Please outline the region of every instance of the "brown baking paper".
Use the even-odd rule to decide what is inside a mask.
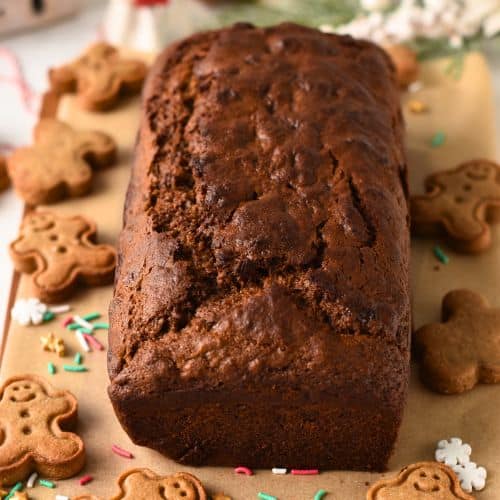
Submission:
[[[87,450],[87,465],[81,474],[91,474],[95,479],[87,486],[80,486],[76,478],[57,482],[57,489],[51,490],[38,486],[29,494],[37,499],[54,498],[55,494],[74,495],[90,492],[107,497],[116,491],[115,478],[130,467],[148,467],[161,474],[184,470],[196,474],[212,493],[223,491],[237,500],[255,499],[260,490],[283,500],[308,500],[321,488],[329,492],[325,499],[346,500],[364,499],[368,485],[382,475],[351,472],[323,472],[318,477],[276,476],[267,470],[259,471],[252,477],[236,475],[231,468],[191,468],[179,465],[150,450],[134,446],[118,424],[106,393],[108,383],[105,352],[94,352],[84,355],[84,363],[89,369],[89,373],[64,373],[62,363],[70,363],[79,346],[73,334],[63,329],[59,320],[36,327],[22,327],[14,323],[10,325],[1,371],[2,380],[13,374],[32,373],[44,375],[58,387],[71,390],[78,398],[80,406],[78,432],[84,439]],[[452,167],[462,161],[477,157],[495,158],[493,98],[489,72],[482,56],[472,53],[467,59],[462,77],[458,82],[445,74],[446,61],[427,62],[422,69],[423,90],[403,99],[418,98],[431,107],[428,113],[418,115],[406,113],[408,125],[408,146],[412,193],[422,192],[422,178],[432,171]],[[400,437],[390,465],[391,475],[409,463],[432,459],[437,440],[457,436],[472,445],[472,460],[488,469],[487,488],[476,496],[481,500],[500,500],[500,386],[481,386],[461,396],[443,396],[431,392],[421,385],[414,366],[410,394]],[[100,129],[114,136],[120,147],[120,161],[118,165],[96,175],[95,189],[90,196],[54,205],[51,209],[62,214],[83,214],[97,220],[101,242],[115,243],[121,224],[124,195],[128,180],[139,114],[139,99],[131,99],[114,111],[106,113],[91,113],[80,110],[72,96],[64,96],[59,103],[58,116],[76,127]],[[468,287],[481,292],[496,306],[500,306],[500,225],[494,229],[493,248],[479,256],[459,256],[441,243],[451,260],[447,266],[440,264],[431,252],[436,240],[414,240],[412,251],[412,278],[414,326],[438,320],[442,295],[455,287]],[[70,301],[76,314],[101,311],[105,316],[112,292],[111,286],[83,290]],[[64,359],[42,351],[38,337],[52,331],[65,339],[69,354]],[[115,443],[132,452],[136,458],[129,460],[113,455],[110,446]],[[430,148],[431,137],[438,131],[443,131],[448,139],[440,148]],[[27,297],[27,277],[21,277],[17,297]],[[53,361],[58,367],[57,375],[47,375],[47,361]],[[97,336],[106,344],[105,332],[98,331]]]

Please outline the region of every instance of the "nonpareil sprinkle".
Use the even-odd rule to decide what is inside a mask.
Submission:
[[[272,473],[280,475],[287,474],[287,469],[285,468],[272,468]]]
[[[33,488],[38,477],[38,473],[34,472],[29,476],[27,483],[27,488]]]
[[[259,492],[257,495],[258,498],[262,500],[278,500],[277,497],[273,496],[263,492]]]
[[[253,471],[247,467],[241,466],[239,466],[234,469],[235,474],[236,473],[239,474],[243,474],[249,476],[253,475]]]
[[[43,314],[43,321],[46,322],[53,320],[55,317],[55,313],[49,310]]]
[[[440,246],[436,245],[433,249],[434,254],[439,261],[444,264],[448,264],[449,262],[449,258],[444,252],[441,248]]]
[[[325,495],[327,494],[326,490],[322,489],[321,489],[317,491],[314,496],[314,500],[322,500]]]
[[[88,371],[87,367],[80,365],[63,365],[63,367],[64,371],[71,372],[86,372]]]
[[[317,469],[292,469],[291,472],[292,475],[317,475],[319,474],[319,470]]]
[[[408,103],[408,107],[411,112],[415,114],[420,114],[425,112],[428,110],[428,106],[426,104],[419,100],[410,100]]]
[[[22,482],[18,482],[12,487],[7,495],[4,500],[9,500],[13,497],[16,492],[21,490],[23,488],[23,484]]]
[[[86,475],[82,477],[81,477],[78,481],[81,486],[85,485],[89,483],[93,480],[93,477],[90,475]]]
[[[86,321],[92,321],[101,317],[101,314],[98,312],[92,312],[81,317]]]
[[[113,444],[111,448],[114,453],[125,458],[131,459],[134,458],[133,454],[130,452],[126,450],[115,444]]]
[[[91,329],[92,331],[93,327],[92,324],[88,322],[88,321],[77,315],[74,315],[73,317],[73,321],[81,326],[81,327]]]
[[[50,488],[52,489],[56,487],[56,484],[53,482],[48,480],[42,479],[41,479],[38,481],[40,485],[46,487],[46,488]]]
[[[89,334],[93,334],[93,329],[91,329],[83,327],[80,327],[76,330],[82,333]]]
[[[431,142],[431,146],[434,147],[438,147],[442,146],[445,142],[446,140],[446,136],[444,132],[440,131],[439,131],[432,137]]]
[[[54,364],[55,363],[49,362],[47,366],[48,373],[51,375],[54,375],[56,372],[56,368]]]
[[[109,329],[109,323],[105,322],[97,322],[93,324],[93,326],[94,330],[101,329]]]

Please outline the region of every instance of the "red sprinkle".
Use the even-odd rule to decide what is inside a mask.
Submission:
[[[94,349],[100,350],[104,350],[104,348],[103,344],[98,341],[94,336],[87,334],[84,333],[82,334],[87,341],[91,346]]]
[[[83,486],[89,483],[93,480],[93,477],[90,475],[85,475],[79,479],[79,484]]]
[[[113,444],[111,448],[114,453],[125,458],[131,459],[134,458],[133,454],[126,450],[115,444]]]
[[[317,469],[303,469],[305,470],[297,469],[292,469],[291,472],[292,475],[317,475],[319,474],[319,470]]]
[[[62,326],[65,327],[66,327],[73,322],[73,317],[71,316],[69,316],[62,322]]]
[[[252,470],[248,468],[243,466],[239,466],[234,469],[234,472],[238,474],[244,474],[248,476],[252,476],[253,475],[253,471]]]

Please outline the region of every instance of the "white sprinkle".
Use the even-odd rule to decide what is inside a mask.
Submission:
[[[73,318],[73,322],[74,322],[78,324],[82,327],[92,330],[93,330],[93,325],[79,316],[78,315],[74,315]]]
[[[285,468],[272,468],[272,473],[275,474],[287,474],[287,469]]]
[[[29,488],[33,488],[37,479],[38,475],[36,472],[33,472],[29,477],[27,483],[27,487]]]
[[[91,349],[90,348],[86,340],[81,331],[78,330],[74,332],[82,348],[85,352],[90,352]]]
[[[409,92],[414,93],[420,91],[423,87],[423,83],[420,81],[416,81],[409,85],[408,90]]]
[[[71,310],[71,306],[67,304],[64,305],[50,306],[48,310],[53,313],[56,314],[60,314],[68,312]]]
[[[55,495],[55,500],[69,500],[71,499],[67,496],[58,494],[59,495]]]

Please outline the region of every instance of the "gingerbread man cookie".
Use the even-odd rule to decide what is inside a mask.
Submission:
[[[417,234],[430,235],[444,229],[452,246],[458,251],[469,253],[477,253],[483,251],[491,245],[491,233],[489,224],[500,221],[500,166],[490,161],[484,160],[472,160],[461,165],[456,169],[445,171],[429,176],[425,183],[427,194],[411,197],[411,213],[413,227]]]
[[[10,246],[10,254],[18,271],[32,274],[31,283],[34,295],[44,302],[58,302],[69,296],[79,282],[89,285],[104,285],[112,282],[116,263],[116,250],[108,245],[95,245],[96,227],[93,222],[80,216],[61,217],[49,212],[36,211],[26,216],[21,226],[20,235]]]
[[[139,92],[147,72],[147,66],[139,60],[123,59],[116,48],[106,43],[100,42],[88,48],[86,52],[72,63],[50,70],[49,77],[53,89],[59,92],[77,92],[79,101],[84,109],[95,110],[104,110],[112,108],[121,94]]]
[[[4,190],[9,186],[10,182],[7,172],[6,162],[4,157],[0,156],[0,192]]]
[[[93,170],[103,168],[114,162],[116,155],[116,145],[112,138],[103,133],[95,131],[77,131],[68,125],[55,119],[42,119],[34,129],[34,146],[16,149],[8,159],[8,170],[16,191],[29,205],[47,204],[56,202],[67,197],[74,197],[84,195],[90,191],[92,182]]]
[[[34,375],[23,375],[9,378],[0,389],[0,485],[7,485],[22,481],[34,471],[45,477],[56,479],[68,478],[76,474],[82,469],[85,459],[84,445],[81,439],[75,434],[61,430],[61,427],[68,428],[76,423],[77,413],[77,400],[69,391],[57,391],[43,379]]]
[[[397,477],[390,479],[383,479],[374,484],[367,493],[367,500],[464,500],[473,500],[473,497],[467,494],[463,491],[455,474],[448,466],[435,462],[419,462],[421,463],[412,464],[401,470]]]
[[[472,389],[477,383],[500,383],[500,309],[491,308],[486,299],[477,293],[467,290],[456,290],[448,293],[444,298],[442,304],[442,322],[426,325],[417,330],[414,335],[414,346],[421,365],[421,378],[431,389],[444,394],[460,393]]]

